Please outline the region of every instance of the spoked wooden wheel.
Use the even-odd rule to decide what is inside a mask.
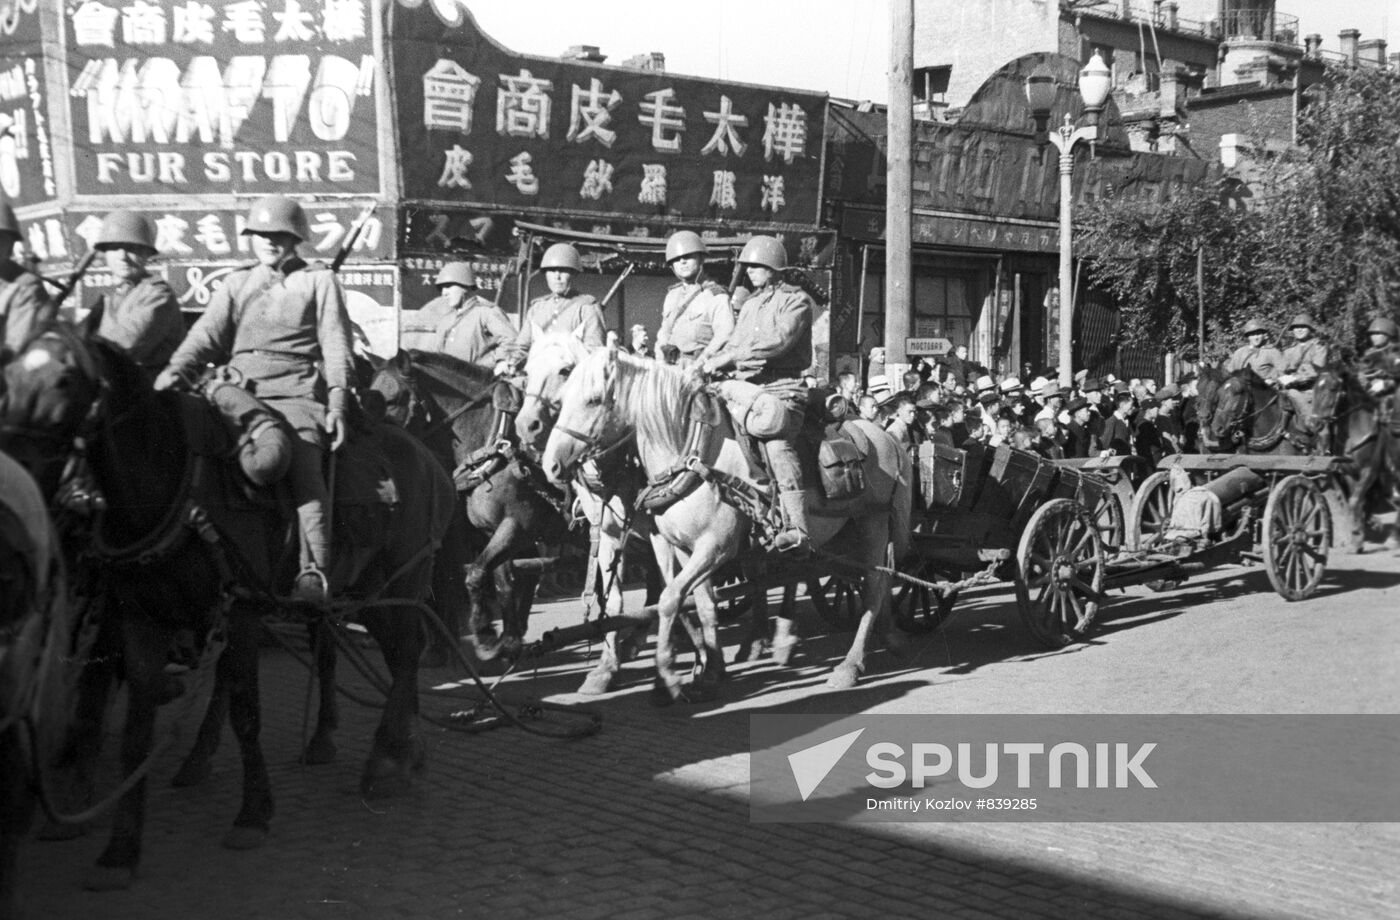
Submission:
[[[1315,592],[1324,574],[1332,535],[1331,515],[1324,497],[1315,484],[1303,475],[1291,475],[1278,482],[1270,491],[1262,524],[1262,552],[1268,578],[1279,595],[1292,602],[1308,598]]]
[[[838,631],[853,631],[861,620],[862,610],[861,580],[836,575],[821,579],[815,578],[808,582],[809,596],[815,609],[825,622]]]
[[[1039,508],[1028,523],[1019,544],[1016,586],[1019,612],[1030,631],[1047,647],[1057,649],[1084,636],[1092,626],[1097,613],[1104,575],[1103,539],[1090,512],[1069,499],[1056,499]]]
[[[1104,546],[1116,551],[1124,546],[1126,529],[1124,508],[1116,491],[1107,489],[1097,493],[1098,501],[1091,510]]]
[[[956,602],[958,592],[943,594],[932,588],[895,578],[891,607],[892,615],[897,625],[906,632],[918,634],[929,633],[941,627],[948,619]],[[929,559],[917,558],[905,574],[921,580],[932,582],[946,581]]]
[[[1129,548],[1135,550],[1149,549],[1158,539],[1170,521],[1175,498],[1167,471],[1158,471],[1147,477],[1135,493],[1128,521],[1128,534]]]

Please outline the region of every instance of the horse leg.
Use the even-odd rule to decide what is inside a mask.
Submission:
[[[606,527],[606,522],[611,516],[605,506],[601,509],[600,530],[596,560],[598,579],[596,586],[604,613],[613,616],[620,614],[622,610],[621,570],[626,532],[619,533],[618,526]],[[577,692],[586,695],[599,695],[617,689],[618,676],[623,655],[620,648],[639,630],[630,627],[609,633],[604,636],[598,661],[585,678]],[[611,577],[614,572],[619,573],[617,578]]]
[[[419,711],[418,686],[418,665],[423,645],[423,634],[415,612],[410,608],[395,607],[376,611],[365,616],[365,625],[379,644],[391,676],[391,684],[380,723],[375,733],[372,749],[361,776],[361,793],[366,798],[382,798],[405,794],[411,786],[410,773],[423,770],[425,755],[423,741],[413,731]]]
[[[74,719],[67,732],[59,754],[54,763],[54,777],[60,786],[49,793],[58,812],[75,813],[86,809],[94,800],[96,763],[101,753],[109,695],[115,681],[116,665],[120,655],[116,625],[109,619],[104,626],[88,661],[81,665],[76,688],[77,701]],[[48,820],[42,826],[38,835],[41,840],[68,840],[87,834],[90,824],[61,823]]]
[[[696,657],[691,680],[691,699],[700,702],[714,700],[718,694],[718,684],[727,677],[723,651],[718,639],[717,599],[711,582],[707,577],[698,584],[693,594],[697,609],[698,629],[690,629],[690,617],[683,617],[696,649]]]
[[[687,559],[681,550],[676,550],[683,563],[675,578],[666,585],[659,600],[656,651],[656,672],[651,697],[654,705],[662,706],[669,705],[682,698],[681,681],[674,668],[675,651],[672,644],[672,632],[683,602],[699,582],[707,578],[720,564],[722,553],[713,536],[707,533],[699,540]]]
[[[22,727],[15,725],[0,733],[0,774],[8,778],[0,792],[0,920],[15,920],[19,917],[17,868],[20,845],[34,817],[36,802],[28,784],[30,773],[26,747],[21,735]]]
[[[156,712],[170,638],[167,632],[138,610],[121,612],[122,655],[128,695],[126,720],[123,730],[120,756],[124,778],[134,774],[152,753]],[[84,882],[86,888],[93,891],[124,890],[130,886],[141,857],[148,780],[143,776],[116,804],[108,844]]]
[[[265,758],[260,745],[261,718],[259,696],[258,651],[257,642],[260,625],[252,611],[235,607],[228,616],[228,644],[218,662],[218,675],[228,686],[230,725],[239,745],[243,771],[242,801],[239,813],[222,841],[223,847],[240,850],[258,847],[266,840],[274,806]]]
[[[332,736],[339,725],[339,703],[336,687],[336,673],[337,655],[332,626],[323,618],[319,617],[308,623],[308,635],[317,679],[319,707],[316,726],[300,759],[301,764],[319,765],[333,763],[338,753]]]
[[[509,561],[497,570],[498,590],[505,603],[504,609],[502,655],[510,660],[518,657],[523,646],[523,640],[528,631],[528,623],[540,578],[540,571],[533,569],[521,570],[517,573]]]
[[[871,636],[879,634],[889,603],[890,576],[886,573],[878,571],[872,562],[867,571],[862,590],[863,612],[850,648],[842,662],[834,669],[826,684],[831,689],[844,690],[853,688],[865,670],[865,657]]]
[[[172,786],[178,788],[194,786],[204,782],[212,772],[212,758],[219,746],[229,710],[229,690],[221,671],[217,668],[209,702],[197,733],[195,741],[171,782]]]
[[[435,628],[430,629],[424,663],[425,667],[445,667],[455,660],[456,642],[462,631],[462,610],[469,604],[461,573],[468,561],[468,522],[459,504],[451,519],[435,559],[430,607],[445,627],[448,635]]]
[[[772,657],[775,663],[781,666],[788,666],[799,637],[794,627],[796,615],[796,585],[788,585],[784,587],[782,602],[775,620],[771,647]]]
[[[521,533],[520,523],[516,518],[508,516],[501,521],[492,534],[486,546],[474,561],[465,568],[465,588],[470,600],[471,612],[469,623],[470,639],[477,655],[482,661],[494,659],[500,652],[500,642],[489,619],[484,619],[483,614],[486,609],[486,580],[501,560],[509,554]]]

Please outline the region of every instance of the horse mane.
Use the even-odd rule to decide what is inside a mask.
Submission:
[[[609,383],[605,378],[608,366],[615,366],[617,375],[617,394],[627,412],[634,421],[639,441],[667,444],[679,448],[684,442],[688,426],[688,411],[690,399],[698,385],[679,367],[662,363],[653,359],[635,356],[618,351],[614,356],[615,364],[602,358],[586,361],[581,367],[584,378],[583,384],[588,392],[603,392]]]
[[[574,333],[550,330],[535,338],[531,351],[531,357],[549,348],[557,347],[562,350],[572,358],[574,367],[580,366],[594,349],[584,344]],[[529,362],[527,359],[527,371]]]

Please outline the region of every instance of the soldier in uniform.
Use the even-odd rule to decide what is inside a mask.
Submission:
[[[536,332],[575,332],[586,346],[596,347],[604,344],[604,322],[599,304],[593,296],[572,290],[573,276],[582,270],[581,258],[577,250],[569,243],[556,243],[544,252],[541,264],[550,293],[532,302],[517,334],[506,350],[506,357],[497,364],[497,372],[519,371],[523,368]]]
[[[707,250],[702,239],[693,231],[680,231],[671,235],[666,244],[666,261],[679,282],[669,288],[663,304],[661,325],[657,337],[657,353],[666,344],[675,344],[680,352],[680,365],[685,366],[704,359],[718,352],[727,342],[734,329],[734,316],[726,289],[704,275],[704,261]]]
[[[1327,346],[1315,337],[1316,325],[1309,313],[1299,313],[1293,319],[1289,327],[1295,341],[1284,350],[1281,372],[1276,381],[1282,392],[1288,396],[1303,419],[1310,421],[1312,416],[1312,389],[1320,372],[1330,362]]]
[[[781,274],[788,264],[782,241],[770,236],[755,236],[746,244],[739,258],[755,291],[743,304],[735,329],[726,346],[696,365],[704,375],[729,370],[736,379],[750,386],[728,382],[720,385],[720,393],[732,406],[737,402],[756,403],[758,399],[781,400],[786,408],[773,428],[750,432],[761,439],[776,484],[786,528],[774,539],[777,550],[802,554],[810,549],[802,471],[795,444],[803,420],[806,398],[802,383],[804,371],[812,363],[812,328],[814,305],[810,297],[799,287],[782,282]],[[739,422],[758,413],[734,413]]]
[[[118,209],[104,219],[95,247],[103,256],[106,267],[113,275],[114,287],[93,305],[84,323],[87,330],[123,349],[151,380],[164,369],[185,335],[185,324],[173,291],[163,279],[150,273],[146,263],[156,253],[153,228],[147,218],[133,211]]]
[[[1246,367],[1252,368],[1261,378],[1270,383],[1274,383],[1283,364],[1283,355],[1275,348],[1265,344],[1269,331],[1258,319],[1250,319],[1242,330],[1248,343],[1236,350],[1229,358],[1224,367],[1225,374],[1233,374]]]
[[[242,234],[250,236],[258,263],[231,273],[155,383],[159,390],[198,372],[206,362],[225,360],[245,380],[247,386],[296,430],[290,473],[302,544],[302,568],[296,580],[293,595],[310,603],[324,603],[327,597],[331,541],[325,516],[330,499],[322,469],[322,450],[338,450],[345,442],[353,376],[351,326],[338,278],[326,266],[308,264],[297,255],[297,246],[311,235],[303,209],[294,201],[274,194],[254,203]]]
[[[7,351],[9,355],[17,354],[35,333],[56,318],[57,310],[47,293],[40,278],[13,260],[13,249],[22,237],[19,224],[14,211],[8,203],[0,202],[0,351]],[[7,359],[0,353],[0,363]]]
[[[1389,397],[1395,393],[1400,377],[1400,326],[1392,319],[1381,317],[1373,320],[1367,330],[1372,347],[1365,352],[1361,361],[1361,376],[1371,394],[1378,397]]]
[[[434,281],[441,294],[413,314],[406,314],[400,337],[400,348],[446,354],[468,363],[490,368],[495,365],[499,350],[515,339],[517,330],[499,306],[477,295],[478,286],[472,264],[462,261],[445,264]]]

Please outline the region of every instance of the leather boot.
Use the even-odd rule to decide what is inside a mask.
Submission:
[[[805,500],[803,491],[784,491],[779,494],[779,501],[786,528],[774,537],[774,548],[780,552],[791,555],[804,556],[810,553],[811,547],[806,514]]]
[[[330,566],[330,548],[326,533],[324,505],[317,500],[300,505],[297,510],[300,525],[302,566],[294,582],[292,596],[297,600],[323,607],[329,600],[328,574]]]

